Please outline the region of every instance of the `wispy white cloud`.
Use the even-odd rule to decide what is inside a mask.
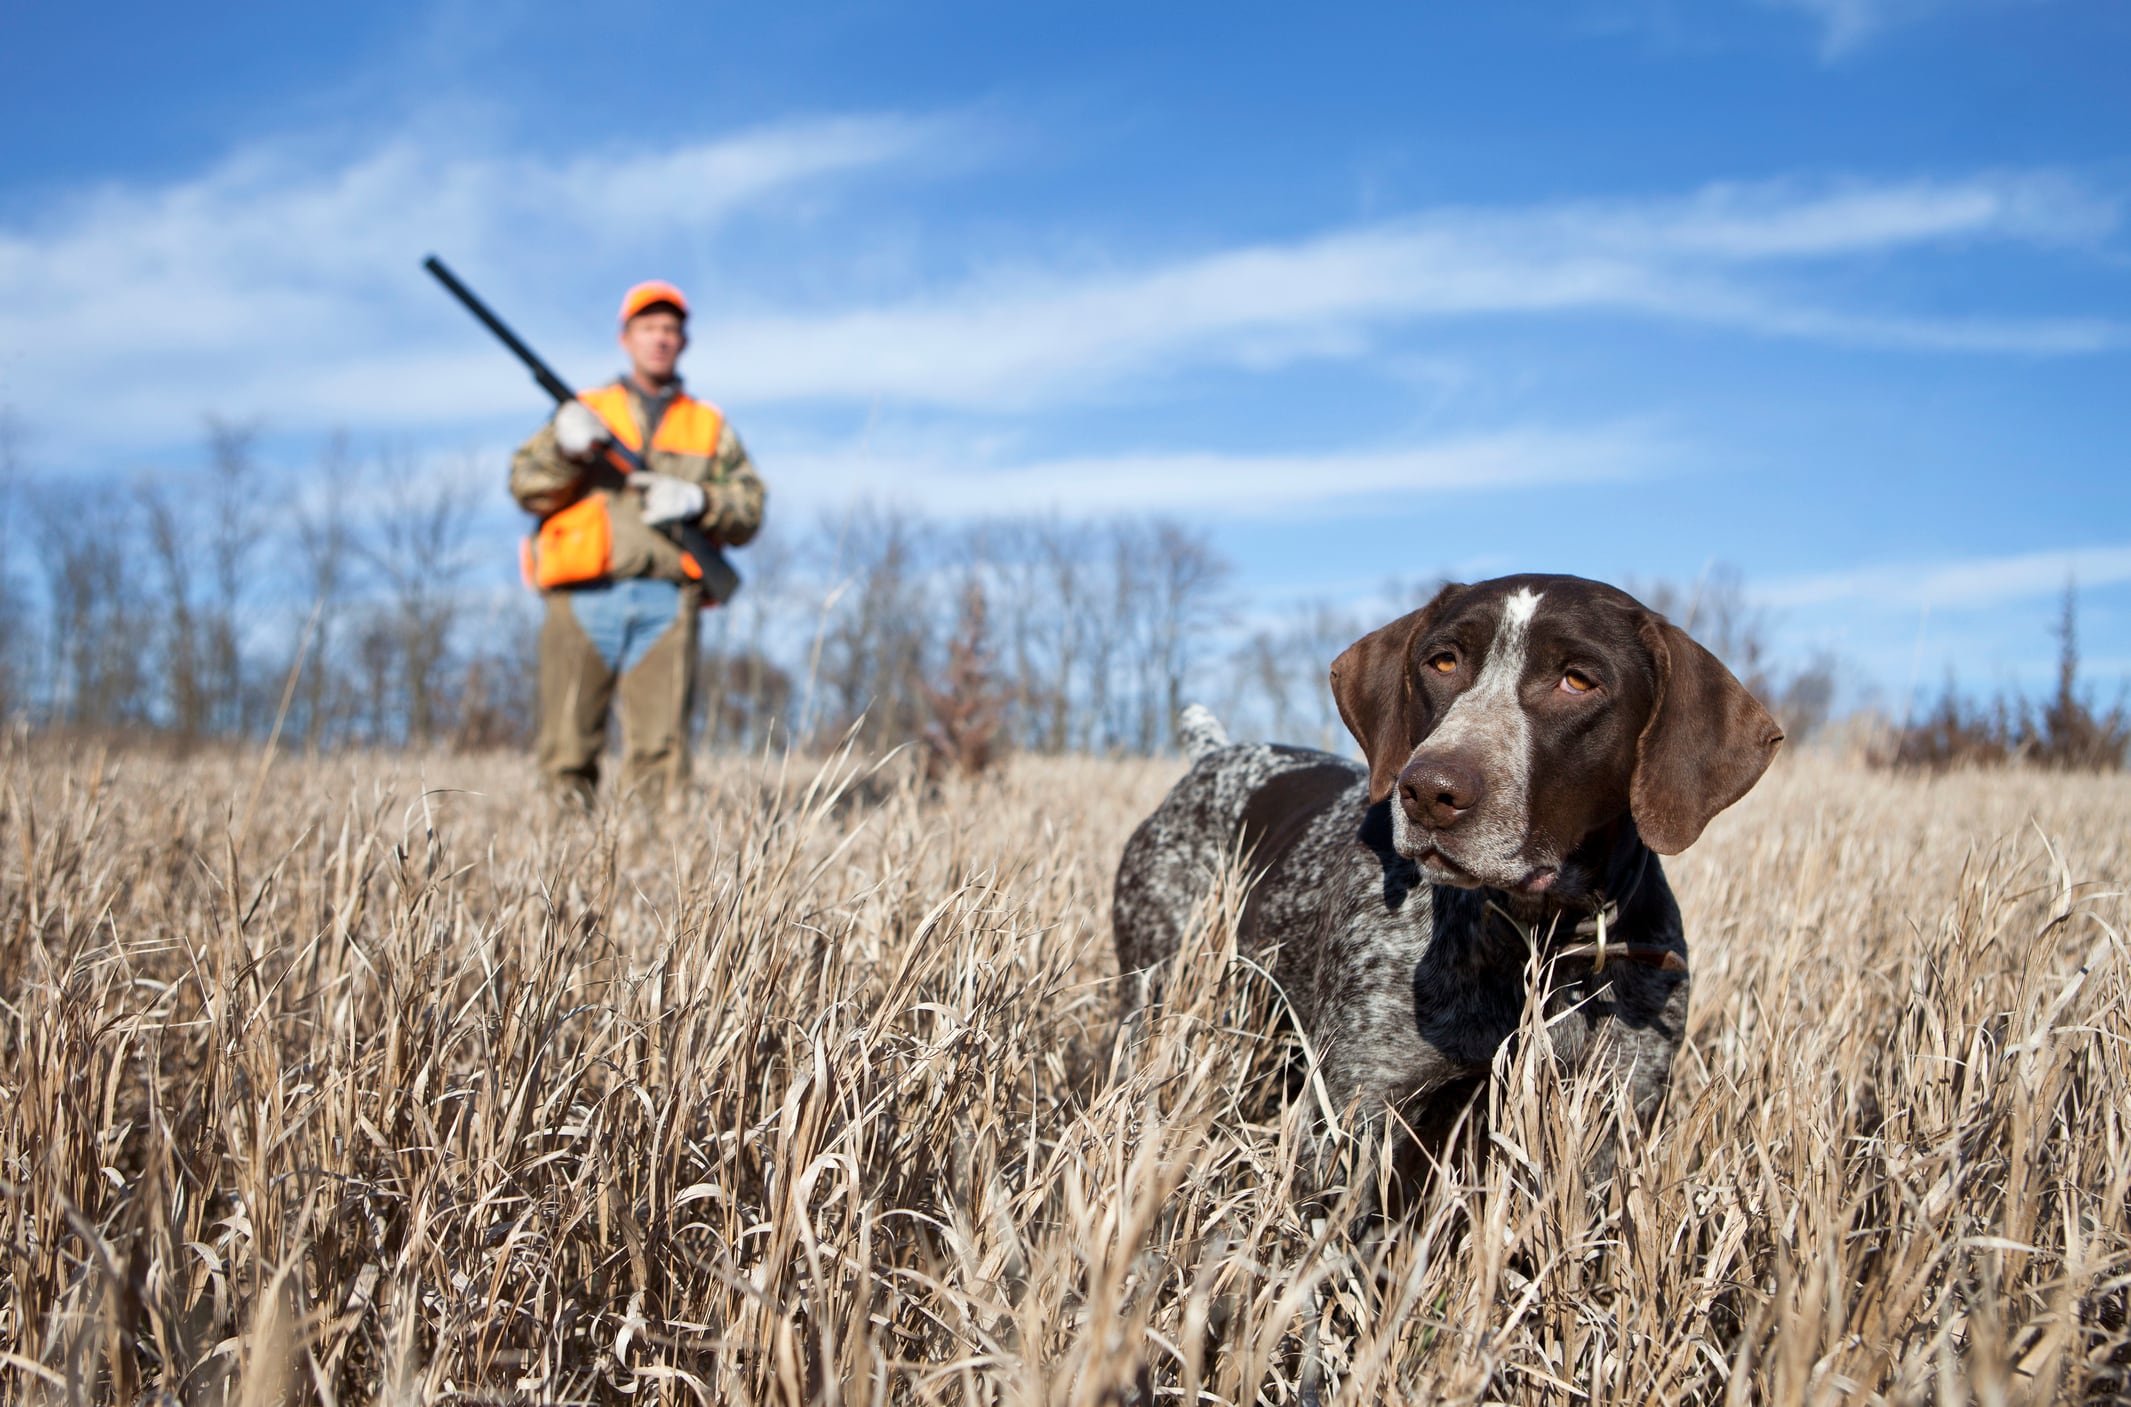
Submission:
[[[1885,29],[1934,7],[1930,0],[1770,0],[1779,7],[1804,13],[1818,26],[1822,59],[1833,61],[1854,52]]]
[[[1634,423],[1568,429],[1530,426],[1485,434],[1382,447],[1332,447],[1310,454],[1128,453],[1030,461],[953,451],[901,449],[875,453],[853,446],[780,457],[781,477],[800,491],[802,507],[828,506],[867,496],[949,517],[995,514],[1175,513],[1196,519],[1298,517],[1334,513],[1367,502],[1380,511],[1418,510],[1437,497],[1557,484],[1614,482],[1662,474],[1679,461],[1681,452],[1662,433]]]
[[[422,430],[523,416],[529,403],[521,375],[414,271],[420,252],[443,249],[504,308],[543,310],[575,335],[535,338],[566,371],[605,373],[615,358],[599,320],[556,319],[557,295],[604,312],[609,291],[650,265],[740,288],[716,235],[737,211],[816,199],[865,173],[956,162],[978,139],[953,120],[882,114],[782,124],[711,141],[561,157],[439,155],[411,138],[336,165],[274,146],[239,154],[194,181],[94,191],[0,232],[0,400],[105,447],[151,447],[190,434],[202,409],[271,417],[285,429],[349,423],[382,430]],[[1675,197],[1427,210],[1405,218],[1332,228],[1310,239],[1210,250],[1157,263],[1023,264],[955,282],[911,276],[866,299],[835,285],[809,286],[804,309],[769,292],[739,293],[701,323],[690,365],[733,403],[888,400],[982,412],[1057,406],[1140,379],[1208,365],[1264,372],[1300,360],[1359,360],[1383,350],[1391,331],[1435,320],[1597,315],[1688,323],[1752,335],[1935,352],[2064,356],[2127,345],[2126,326],[2099,315],[1962,316],[1858,306],[1853,295],[1812,296],[1816,272],[1841,261],[1987,243],[2050,250],[2107,243],[2122,227],[2118,197],[2062,173],[1998,172],[1945,181],[1725,183]]]
[[[1877,604],[1911,610],[1922,608],[1983,608],[2059,594],[2070,581],[2081,588],[2109,586],[2131,581],[2131,544],[2037,550],[2017,554],[1915,564],[1878,564],[1769,582],[1755,591],[1756,598],[1777,607],[1809,607],[1842,604]]]
[[[1759,266],[1893,253],[1918,246],[1990,241],[2035,245],[2092,244],[2118,229],[2120,203],[2059,174],[2015,173],[1944,182],[1804,188],[1792,183],[1717,186],[1680,199],[1433,212],[1404,220],[1354,227],[1296,243],[1225,250],[1148,269],[1004,277],[877,307],[813,316],[762,315],[711,328],[712,359],[738,376],[735,393],[765,399],[872,394],[963,406],[1025,403],[1170,364],[1361,356],[1383,326],[1428,319],[1602,312],[1726,327],[1758,335],[1919,350],[2040,355],[2089,352],[2126,344],[2131,330],[2101,317],[2006,318],[1919,316],[1823,305],[1764,290],[1753,277]]]
[[[1824,62],[1833,63],[1852,56],[1891,31],[1920,22],[1945,11],[1991,3],[2004,4],[2007,0],[1764,0],[1780,8],[1803,13],[1818,27],[1820,56]]]
[[[394,366],[458,372],[466,325],[415,267],[426,251],[445,250],[463,271],[494,271],[482,291],[526,300],[640,256],[653,237],[702,241],[735,215],[864,171],[913,164],[954,145],[952,121],[886,114],[795,122],[661,148],[582,152],[551,161],[523,155],[441,154],[412,136],[335,164],[291,143],[243,150],[197,178],[163,186],[109,186],[81,193],[10,227],[0,225],[0,400],[104,433],[130,424],[149,444],[209,406],[238,411],[314,409],[332,417],[401,423],[393,408],[416,378],[385,374]],[[477,400],[514,381],[491,363],[469,379]]]
[[[1637,207],[1593,203],[1566,207],[1558,221],[1582,238],[1628,251],[1657,249],[1734,261],[1833,257],[1959,240],[2089,245],[2115,232],[2121,220],[2122,201],[2056,171],[2005,171],[1954,181],[1856,182],[1814,185],[1795,181],[1713,184],[1682,200]]]

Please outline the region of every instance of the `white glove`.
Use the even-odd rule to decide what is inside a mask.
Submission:
[[[596,414],[582,402],[572,399],[558,409],[553,422],[555,439],[558,450],[566,458],[583,464],[597,459],[605,447],[613,442],[613,435]]]
[[[671,522],[699,518],[705,510],[708,500],[700,484],[670,476],[645,473],[634,476],[633,481],[643,489],[643,519],[649,525],[655,526]]]

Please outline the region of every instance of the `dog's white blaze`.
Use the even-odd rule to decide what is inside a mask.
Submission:
[[[1526,667],[1529,631],[1543,594],[1522,587],[1505,600],[1502,616],[1478,678],[1455,702],[1421,747],[1430,751],[1457,749],[1469,753],[1480,766],[1485,794],[1473,814],[1446,839],[1460,866],[1498,882],[1514,882],[1529,831],[1533,741],[1529,718],[1517,693]],[[1403,809],[1394,807],[1395,835]]]

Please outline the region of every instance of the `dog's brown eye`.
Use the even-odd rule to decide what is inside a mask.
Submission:
[[[1456,671],[1457,665],[1456,657],[1448,651],[1437,655],[1428,660],[1428,666],[1440,674],[1448,674]]]
[[[1585,694],[1597,688],[1596,681],[1579,671],[1571,669],[1565,672],[1561,681],[1561,688],[1568,692],[1576,694]]]

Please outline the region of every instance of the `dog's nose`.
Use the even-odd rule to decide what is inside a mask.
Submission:
[[[1398,790],[1403,808],[1413,823],[1435,829],[1443,829],[1454,825],[1478,803],[1483,793],[1483,785],[1477,771],[1448,759],[1412,763],[1401,773]]]

